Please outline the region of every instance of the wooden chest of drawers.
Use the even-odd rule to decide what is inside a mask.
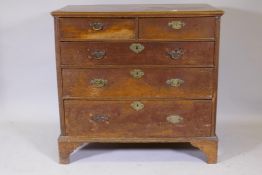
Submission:
[[[55,17],[56,50],[61,129],[61,134],[58,140],[59,144],[60,163],[69,163],[70,153],[83,144],[93,142],[188,142],[197,147],[206,154],[208,163],[217,163],[217,138],[215,133],[219,40],[220,17],[224,12],[207,5],[107,5],[105,6],[69,6],[51,13]]]

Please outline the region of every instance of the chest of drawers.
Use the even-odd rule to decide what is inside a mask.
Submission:
[[[217,163],[217,137],[215,133],[218,65],[219,38],[220,18],[224,12],[207,5],[111,5],[101,6],[95,5],[93,6],[68,6],[62,9],[52,12],[55,22],[56,54],[59,98],[61,133],[58,140],[61,163],[69,163],[69,156],[77,148],[85,143],[98,142],[188,142],[202,151],[206,154],[208,163]]]

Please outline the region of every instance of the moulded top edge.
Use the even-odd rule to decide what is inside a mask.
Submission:
[[[125,5],[71,5],[52,12],[51,14],[54,16],[100,16],[98,15],[104,16],[108,15],[109,16],[137,16],[160,15],[197,15],[201,16],[216,15],[223,15],[223,10],[218,9],[206,4],[127,4]]]

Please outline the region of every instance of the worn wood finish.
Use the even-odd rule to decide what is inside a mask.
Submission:
[[[213,75],[213,68],[178,68],[174,69],[170,68],[136,68],[143,71],[144,75],[138,79],[129,74],[135,68],[117,68],[75,69],[62,69],[63,83],[63,93],[64,97],[96,97],[100,98],[113,97],[134,97],[141,98],[145,97],[162,98],[179,98],[202,99],[212,99],[213,83],[212,79]],[[97,87],[91,84],[92,79],[102,79],[107,80],[107,84],[103,87]],[[170,79],[180,79],[184,81],[180,86],[176,87],[170,86],[165,82]]]
[[[159,138],[142,138],[144,139],[138,138],[105,138],[82,136],[60,136],[58,140],[60,147],[60,156],[60,163],[64,164],[69,163],[69,157],[73,150],[78,148],[88,143],[87,142],[87,141],[91,142],[102,143],[152,143],[166,143],[179,142],[179,143],[183,142],[187,142],[191,143],[191,145],[199,149],[204,152],[206,156],[206,160],[209,164],[213,164],[217,162],[217,145],[218,141],[217,136],[205,137],[189,137],[167,138],[163,137]]]
[[[218,62],[220,18],[224,11],[202,4],[194,5],[190,4],[184,5],[167,4],[165,5],[115,5],[69,6],[51,13],[55,18],[56,54],[61,133],[58,140],[59,146],[60,163],[69,163],[70,154],[76,149],[87,143],[94,142],[141,142],[145,143],[156,142],[189,142],[206,154],[208,163],[217,163],[217,144],[218,140],[215,133],[216,117]],[[184,80],[178,87],[172,87],[166,83],[167,80],[176,78]],[[89,83],[94,79],[106,79],[105,86],[97,87]],[[132,43],[140,44],[144,47],[140,52],[136,53],[129,48]],[[144,72],[141,78],[135,78],[129,72],[135,69],[139,69]],[[179,28],[175,25],[169,25],[173,21],[180,21],[183,26]],[[173,59],[167,52],[172,51]],[[130,105],[136,101],[135,105]]]
[[[58,17],[55,17],[54,20],[55,38],[56,61],[56,68],[57,76],[58,94],[59,111],[60,117],[60,126],[61,134],[64,135],[64,129],[65,131],[64,122],[64,109],[63,105],[62,84],[62,80],[61,75],[62,69],[60,67],[61,62],[60,55],[60,49],[59,34],[58,27],[59,29]]]
[[[213,108],[212,119],[213,119],[212,123],[214,127],[213,128],[211,135],[215,135],[216,127],[216,120],[217,102],[218,84],[218,78],[219,60],[219,53],[220,35],[220,16],[216,17],[216,36],[215,47],[214,56],[214,60],[215,66],[216,64],[214,71],[215,69],[214,84],[215,90],[213,92]]]
[[[59,156],[59,162],[62,164],[68,164],[70,161],[70,154],[76,149],[84,144],[84,142],[76,142],[66,141],[62,141],[58,140]]]
[[[171,138],[178,137],[186,137],[193,136],[200,137],[209,136],[211,129],[211,101],[206,100],[202,101],[188,101],[190,100],[182,101],[155,101],[137,100],[144,105],[144,108],[138,111],[134,110],[130,105],[134,102],[133,100],[121,101],[101,101],[69,100],[64,101],[65,108],[66,128],[66,134],[70,136],[90,136],[102,138],[144,138],[148,137],[153,138],[160,137],[167,137]],[[183,120],[174,124],[167,121],[167,117],[173,115],[179,115]],[[105,121],[96,120],[96,117],[106,117]],[[158,109],[157,111],[153,109]]]
[[[130,49],[130,45],[137,42],[62,42],[61,45],[61,64],[66,65],[90,66],[99,65],[170,65],[175,65],[173,66],[182,65],[197,66],[214,67],[214,42],[138,42],[145,47],[143,51],[139,53],[135,53]],[[172,58],[171,52],[179,51],[181,50],[182,52],[181,56],[174,57]],[[100,57],[96,57],[96,52],[102,52],[105,54]]]
[[[207,157],[207,161],[209,164],[213,164],[217,163],[217,154],[218,144],[218,140],[216,139],[212,139],[214,140],[195,140],[190,142],[192,146],[196,147],[202,151]]]
[[[190,16],[194,17],[199,16],[219,16],[223,14],[223,11],[213,7],[207,4],[129,4],[127,5],[70,5],[58,10],[52,12],[52,15],[62,17],[80,17],[101,16],[106,17],[111,16],[121,17],[132,16],[136,16],[140,17],[147,16],[152,17],[181,16]]]
[[[136,35],[135,30],[135,19],[133,18],[124,19],[118,18],[113,19],[109,18],[63,18],[59,20],[60,24],[60,39],[68,41],[73,40],[86,40],[91,39],[95,40],[112,39],[135,39]],[[102,28],[98,30],[94,30],[92,26],[95,23],[101,23],[102,27]]]
[[[215,34],[215,17],[204,17],[200,18],[141,18],[139,21],[139,38],[146,39],[158,39],[171,40],[192,39],[207,39],[214,40]],[[181,29],[174,29],[170,26],[168,24],[173,21],[180,21],[185,24],[184,25]]]

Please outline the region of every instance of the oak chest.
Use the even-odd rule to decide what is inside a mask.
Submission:
[[[217,163],[217,138],[215,133],[217,89],[220,16],[224,12],[207,5],[118,5],[68,6],[62,9],[52,12],[55,20],[56,55],[61,127],[61,134],[58,140],[59,144],[60,163],[69,163],[69,156],[75,149],[83,144],[93,142],[188,142],[197,147],[206,154],[208,163]]]

